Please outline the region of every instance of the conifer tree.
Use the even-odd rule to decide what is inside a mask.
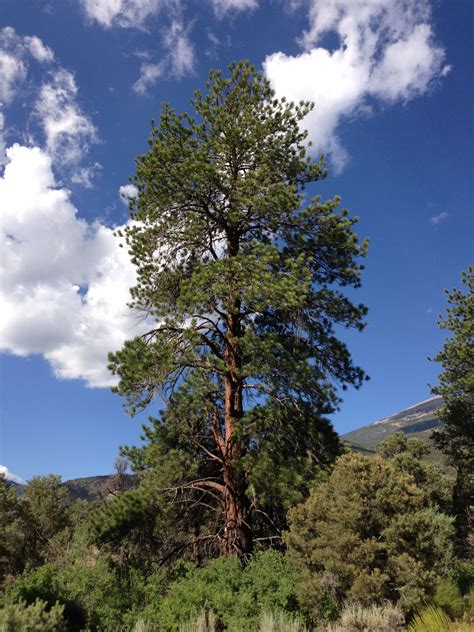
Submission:
[[[359,242],[352,229],[355,222],[336,198],[323,202],[318,197],[306,202],[304,187],[326,176],[323,158],[314,162],[307,153],[307,135],[300,126],[313,105],[276,99],[268,81],[246,61],[229,65],[229,76],[212,71],[204,94],[197,90],[191,102],[195,114],[177,114],[165,103],[162,108],[159,125],[153,126],[148,153],[138,158],[134,183],[138,192],[131,204],[132,220],[124,235],[138,274],[131,304],[151,322],[148,333],[125,343],[122,350],[110,356],[112,372],[120,377],[116,391],[125,397],[131,414],[148,406],[159,394],[167,397],[168,405],[148,436],[162,471],[168,469],[174,482],[162,491],[195,503],[204,501],[222,514],[222,527],[218,531],[221,553],[243,556],[252,549],[254,510],[258,503],[258,490],[276,480],[282,487],[295,485],[307,476],[309,464],[326,463],[338,440],[323,418],[337,408],[339,386],[360,386],[365,376],[353,363],[347,348],[335,335],[335,326],[363,328],[366,307],[352,303],[340,289],[360,286],[360,257],[366,253],[366,241]]]
[[[432,393],[443,396],[444,404],[440,412],[440,418],[443,423],[440,429],[433,433],[434,442],[447,456],[451,464],[456,470],[456,483],[454,489],[454,511],[457,517],[457,528],[460,544],[467,538],[469,508],[474,505],[474,267],[470,267],[461,277],[466,290],[456,289],[447,292],[449,306],[444,317],[439,320],[439,327],[451,332],[451,337],[447,338],[441,351],[433,359],[440,363],[443,369],[439,377],[439,385],[432,389]]]

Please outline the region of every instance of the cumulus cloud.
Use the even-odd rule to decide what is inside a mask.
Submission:
[[[309,12],[309,28],[301,37],[302,53],[292,56],[279,51],[267,57],[264,62],[265,73],[279,96],[285,95],[293,101],[310,100],[315,102],[315,107],[305,121],[316,151],[330,154],[335,168],[341,170],[349,157],[337,134],[337,128],[344,119],[370,112],[375,102],[389,103],[404,102],[428,91],[435,80],[449,72],[450,67],[444,64],[445,52],[435,42],[430,21],[430,6],[427,0],[311,0]],[[338,37],[338,46],[332,49],[321,45],[322,39],[331,33]]]
[[[144,325],[126,305],[129,299],[129,288],[135,284],[135,272],[126,249],[120,247],[112,229],[99,223],[91,224],[78,217],[68,190],[56,186],[50,156],[38,147],[28,148],[17,144],[7,150],[8,162],[0,179],[0,247],[2,262],[0,277],[0,308],[2,315],[0,335],[0,349],[19,356],[40,353],[50,362],[57,378],[82,378],[91,387],[109,386],[114,382],[106,367],[108,352],[119,349],[125,340],[141,333]]]
[[[448,213],[446,212],[442,212],[432,217],[431,216],[430,220],[433,225],[438,225],[445,221],[448,217]]]
[[[7,480],[15,482],[19,484],[23,484],[24,480],[19,476],[13,473],[4,465],[0,465],[0,475],[2,475],[3,474],[6,479]]]
[[[120,348],[125,340],[140,332],[141,323],[127,306],[130,287],[135,283],[135,272],[126,250],[120,248],[112,229],[99,223],[89,223],[79,217],[67,189],[56,185],[54,168],[73,182],[89,188],[101,164],[83,165],[82,160],[97,136],[94,125],[78,104],[78,89],[73,75],[57,63],[51,50],[37,36],[19,36],[11,27],[0,32],[0,91],[6,109],[0,113],[0,151],[2,156],[0,178],[0,308],[2,315],[0,334],[0,350],[20,356],[42,354],[51,364],[56,377],[84,379],[90,387],[108,386],[113,382],[106,367],[108,352]],[[27,120],[32,146],[27,147],[17,143],[7,149],[6,135],[9,106],[28,81],[29,106]],[[40,72],[29,76],[29,68],[32,63],[40,64]],[[16,134],[10,129],[9,139]]]

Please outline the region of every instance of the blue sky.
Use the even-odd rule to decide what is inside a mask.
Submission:
[[[2,0],[0,19],[0,216],[1,262],[0,467],[25,480],[36,474],[58,473],[67,478],[111,472],[119,446],[139,441],[141,418],[130,419],[122,409],[120,399],[110,392],[111,379],[106,370],[106,354],[140,331],[142,325],[126,308],[129,287],[134,283],[134,270],[112,231],[127,221],[128,211],[123,199],[135,156],[146,151],[151,117],[158,117],[161,101],[167,101],[177,110],[186,109],[193,89],[203,86],[210,68],[223,67],[231,60],[248,58],[267,75],[278,95],[315,100],[316,108],[306,122],[315,151],[327,154],[331,175],[311,191],[328,197],[338,193],[349,210],[360,217],[357,233],[371,240],[363,286],[354,297],[369,306],[368,327],[363,333],[341,332],[356,360],[372,378],[360,391],[347,391],[340,411],[332,417],[337,431],[344,432],[397,411],[429,396],[429,383],[435,384],[439,367],[426,359],[440,348],[444,337],[435,320],[445,306],[444,288],[459,285],[460,275],[472,260],[474,237],[472,203],[472,128],[473,116],[471,54],[473,15],[471,0],[149,0]]]

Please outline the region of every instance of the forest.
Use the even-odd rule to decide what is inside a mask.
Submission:
[[[100,501],[73,500],[57,475],[32,477],[21,493],[0,475],[0,632],[87,630],[126,631],[237,632],[466,631],[474,629],[474,267],[463,272],[459,288],[447,290],[448,307],[438,323],[448,336],[433,361],[440,365],[439,381],[431,390],[444,400],[433,442],[443,455],[443,464],[430,461],[430,445],[399,432],[380,444],[375,457],[346,448],[329,421],[347,387],[361,388],[368,377],[354,362],[341,334],[344,329],[363,330],[370,315],[366,306],[354,300],[362,280],[368,240],[355,234],[357,220],[336,197],[325,201],[307,194],[328,174],[324,157],[314,158],[303,125],[314,104],[276,99],[268,81],[247,62],[231,63],[227,73],[213,70],[203,90],[194,92],[190,113],[179,114],[164,102],[157,123],[153,122],[148,152],[137,158],[128,225],[116,235],[136,266],[137,279],[129,302],[147,329],[109,357],[109,369],[117,378],[116,392],[132,417],[143,410],[150,416],[143,426],[141,445],[122,447],[110,491]]]

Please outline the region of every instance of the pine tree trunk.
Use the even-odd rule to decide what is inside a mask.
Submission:
[[[245,492],[246,486],[241,473],[238,472],[230,465],[224,473],[224,481],[226,489],[225,498],[225,518],[224,533],[222,541],[222,553],[225,555],[235,555],[242,559],[252,552],[252,534],[250,509],[248,499]]]
[[[225,514],[224,535],[222,541],[222,554],[227,555],[237,555],[241,560],[252,551],[252,534],[250,508],[250,504],[246,493],[247,489],[245,475],[238,467],[237,460],[242,457],[245,448],[235,434],[235,427],[243,414],[242,382],[238,372],[241,367],[241,360],[237,342],[240,334],[240,323],[235,313],[228,315],[229,332],[231,336],[224,353],[224,357],[228,370],[224,380],[225,385],[224,402],[225,434],[225,453],[223,463],[223,476],[225,489],[224,508]],[[240,306],[236,305],[237,312]]]

